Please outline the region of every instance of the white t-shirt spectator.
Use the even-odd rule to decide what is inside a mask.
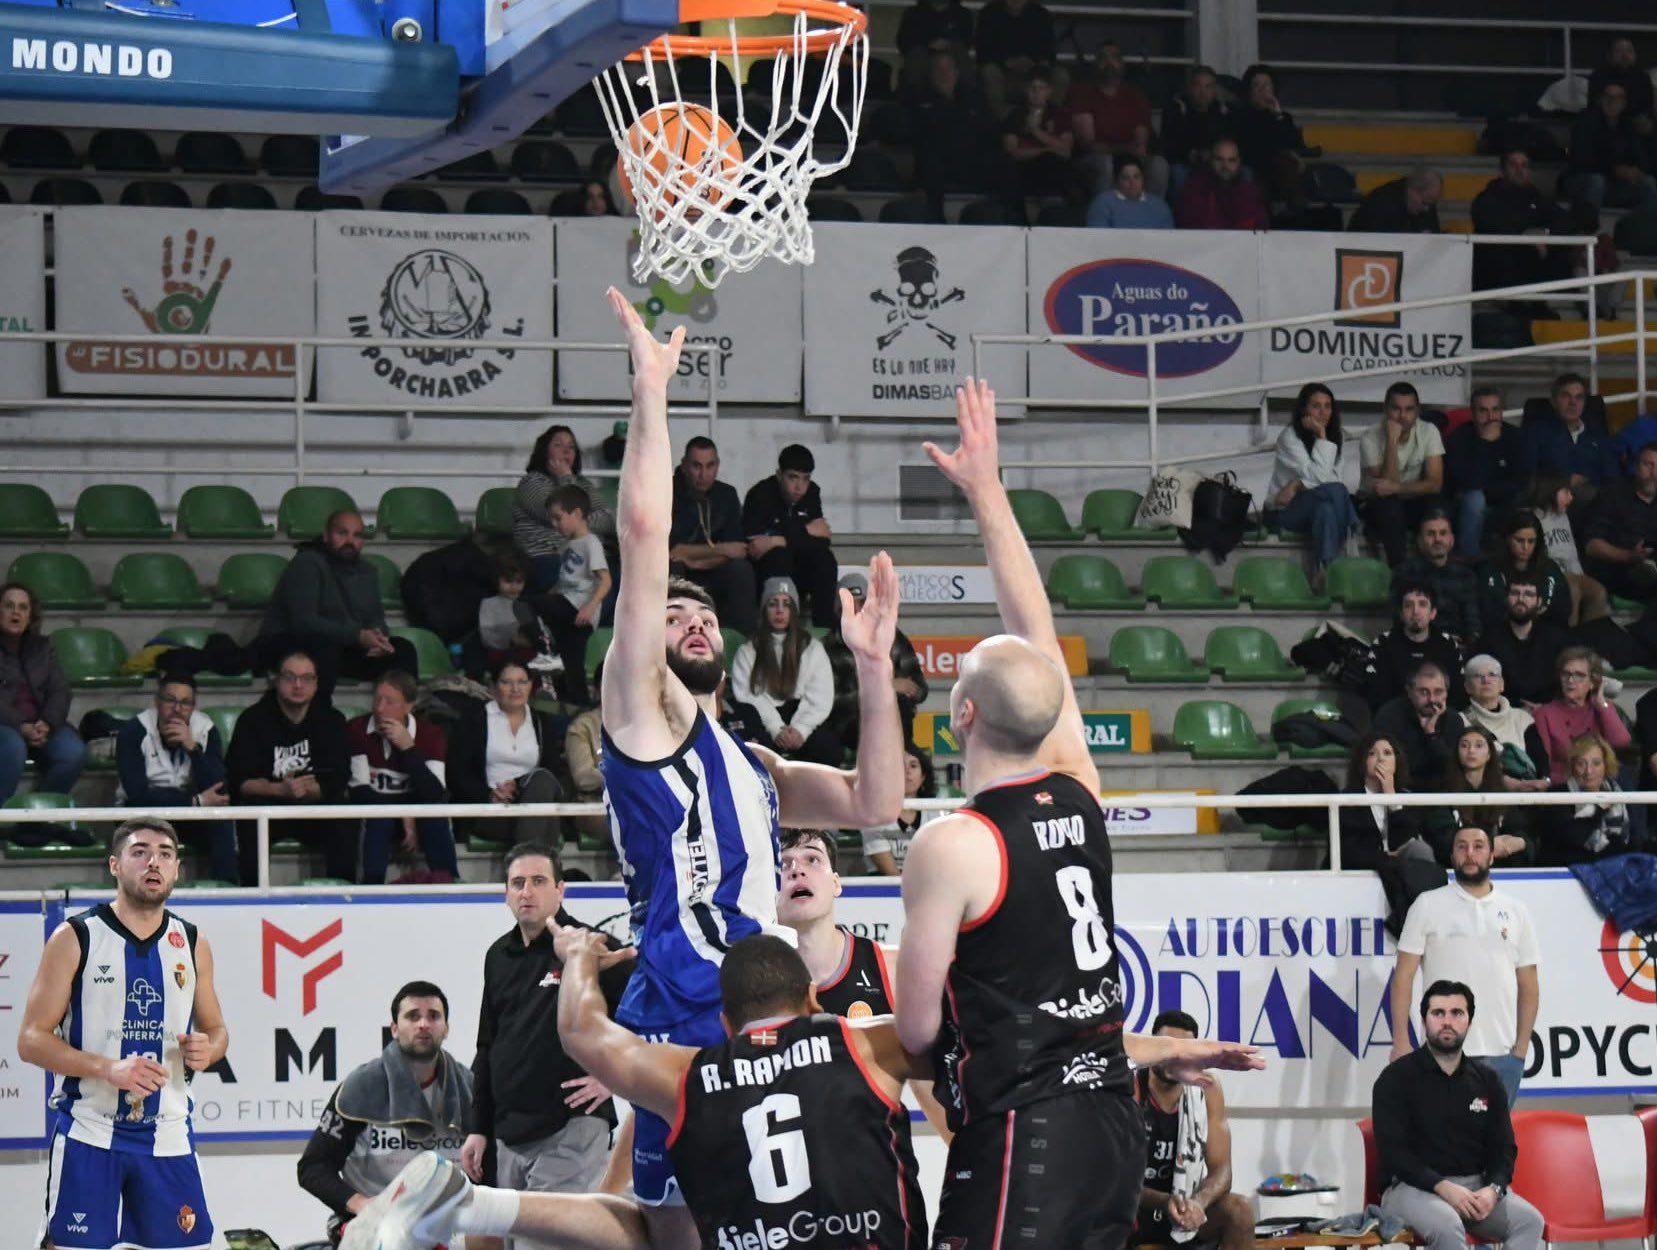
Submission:
[[[917,813],[914,823],[905,822],[901,813],[896,822],[864,830],[861,834],[865,863],[865,871],[870,875],[880,875],[881,870],[875,863],[875,856],[883,853],[892,855],[900,875],[905,862],[909,846],[919,828],[939,816],[939,812],[929,810]]]
[[[1412,484],[1423,479],[1425,461],[1431,457],[1443,457],[1444,451],[1443,442],[1437,427],[1428,421],[1418,419],[1405,439],[1401,440],[1397,449],[1397,461],[1398,479],[1401,484]],[[1364,469],[1379,469],[1385,458],[1386,444],[1384,422],[1361,435],[1360,443],[1361,465]],[[1371,479],[1366,477],[1364,487],[1366,493],[1372,493]]]
[[[1537,514],[1548,556],[1568,574],[1582,575],[1584,571],[1571,522],[1566,512],[1546,511]]]
[[[818,639],[810,638],[801,654],[793,697],[799,701],[792,717],[785,723],[780,710],[782,705],[790,700],[755,688],[752,683],[755,652],[752,640],[744,643],[738,650],[732,662],[730,681],[732,698],[755,708],[767,733],[773,737],[787,724],[807,737],[826,721],[833,707],[834,695],[832,667],[826,650]],[[780,652],[785,635],[770,634],[771,644]]]
[[[485,707],[486,730],[485,781],[491,789],[506,781],[523,777],[540,766],[540,745],[536,735],[533,714],[526,710],[521,725],[514,732],[505,711],[492,699]]]
[[[562,555],[556,590],[577,608],[584,606],[596,586],[598,572],[608,568],[602,543],[597,536],[590,532],[570,540]]]

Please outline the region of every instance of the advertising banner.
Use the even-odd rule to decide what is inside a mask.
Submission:
[[[746,273],[730,275],[714,290],[693,279],[676,284],[656,275],[642,285],[633,278],[629,264],[637,248],[637,224],[620,218],[562,219],[556,225],[558,337],[581,342],[620,342],[620,333],[603,293],[612,284],[632,301],[647,325],[662,338],[682,323],[688,342],[717,346],[720,401],[798,403],[801,397],[802,356],[801,266],[765,263]],[[558,394],[564,400],[626,400],[630,393],[628,356],[622,352],[572,352],[559,355]],[[712,371],[708,353],[685,353],[668,392],[670,400],[706,401]]]
[[[925,675],[930,678],[943,678],[952,681],[958,676],[960,662],[986,635],[912,635],[910,639]],[[1077,635],[1060,635],[1058,641],[1064,654],[1069,674],[1074,677],[1086,676],[1089,671],[1085,637]]]
[[[542,341],[552,338],[552,229],[550,221],[532,218],[430,216],[398,213],[329,212],[316,215],[317,323],[323,336],[408,339],[409,347],[322,350],[318,362],[318,396],[323,403],[377,402],[478,409],[546,404],[551,396],[552,353],[475,349],[469,341],[511,339]]]
[[[46,1132],[46,1080],[44,1071],[22,1061],[17,1054],[17,1039],[31,982],[44,954],[44,906],[40,894],[27,895],[12,895],[0,898],[0,1149],[28,1148],[38,1144]]]
[[[1453,361],[1471,350],[1471,306],[1463,304],[1409,312],[1369,313],[1366,309],[1390,303],[1464,294],[1471,290],[1472,238],[1465,235],[1353,235],[1294,232],[1260,234],[1260,318],[1273,319],[1336,311],[1345,314],[1332,323],[1274,329],[1262,335],[1266,381],[1320,378],[1341,398],[1378,400],[1393,380],[1413,381],[1426,403],[1459,404],[1467,403],[1469,368]],[[1434,362],[1426,366],[1343,382],[1342,374],[1418,359]]]
[[[1049,229],[1029,232],[1028,316],[1032,334],[1135,336],[1191,329],[1214,330],[1199,338],[1158,348],[1156,360],[1158,396],[1166,398],[1260,381],[1260,337],[1228,333],[1226,327],[1258,318],[1258,258],[1252,235],[1229,232]],[[1042,348],[1030,352],[1030,396],[1037,398],[1143,399],[1147,394],[1148,348],[1108,344]],[[1206,407],[1254,408],[1258,397],[1248,394],[1203,402]]]
[[[1091,753],[1147,753],[1152,750],[1150,712],[1144,708],[1126,711],[1083,711],[1082,715]],[[915,742],[938,756],[960,754],[960,745],[950,728],[950,714],[943,712],[917,712],[914,725]],[[1158,827],[1155,832],[1172,831]]]
[[[153,342],[113,343],[91,340],[57,345],[60,386],[68,393],[206,396],[292,397],[295,389],[296,349],[248,343],[245,338],[311,335],[315,329],[313,220],[309,214],[154,209],[123,206],[58,208],[54,218],[56,330],[117,335],[150,335]],[[169,335],[214,335],[211,344],[170,344]]]
[[[993,583],[987,565],[960,566],[902,565],[897,568],[900,585],[901,602],[905,604],[987,604],[996,602]]]
[[[0,207],[0,254],[6,257],[6,266],[0,270],[0,336],[22,333],[37,333],[46,330],[45,253],[44,210],[33,207]],[[46,393],[46,344],[36,342],[0,347],[0,399],[42,399]]]
[[[1026,284],[1026,232],[1001,228],[828,223],[814,227],[816,261],[805,269],[806,407],[808,414],[937,417],[954,415],[954,387],[974,369],[970,336],[980,333],[1025,333],[1026,313],[1015,296]],[[985,349],[982,373],[1003,394],[1021,394],[1025,383],[1024,351],[1006,347]]]

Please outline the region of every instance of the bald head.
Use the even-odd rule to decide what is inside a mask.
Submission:
[[[990,750],[1010,754],[1028,754],[1036,751],[1054,728],[1062,708],[1066,676],[1054,662],[1024,639],[1010,635],[997,635],[978,643],[963,661],[957,689],[961,703],[972,702],[973,710],[968,721],[972,740],[981,742]]]

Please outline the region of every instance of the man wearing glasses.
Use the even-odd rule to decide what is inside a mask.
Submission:
[[[317,697],[318,671],[310,654],[294,650],[280,659],[273,687],[238,718],[227,758],[227,788],[232,802],[254,807],[345,803],[350,763],[344,718],[330,703]],[[295,837],[324,854],[326,876],[346,881],[356,880],[357,822],[295,819],[272,827],[272,838]],[[242,879],[256,880],[256,841],[251,837],[241,838]]]

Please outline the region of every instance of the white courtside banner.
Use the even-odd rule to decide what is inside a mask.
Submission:
[[[322,402],[395,402],[416,409],[427,406],[485,409],[545,404],[551,399],[552,354],[475,348],[468,341],[515,339],[542,341],[552,338],[552,230],[550,221],[525,217],[455,217],[386,213],[330,212],[317,215],[317,324],[323,336],[408,339],[409,347],[322,350],[318,357],[318,396]]]
[[[987,566],[977,565],[955,566],[904,565],[897,568],[900,585],[900,600],[906,604],[987,604],[996,602],[993,583]]]
[[[684,324],[688,341],[718,347],[719,401],[798,403],[802,395],[801,266],[768,263],[725,279],[715,291],[693,280],[676,284],[654,275],[645,285],[634,281],[629,264],[637,246],[637,224],[618,218],[562,219],[556,223],[558,337],[587,342],[620,342],[620,334],[603,292],[612,284],[632,301],[649,327],[661,337]],[[626,353],[559,353],[558,393],[561,400],[626,400],[631,392]],[[685,354],[668,394],[671,400],[706,401],[713,366],[705,352]]]
[[[1214,334],[1157,349],[1158,396],[1167,398],[1216,388],[1257,383],[1261,375],[1259,337],[1228,333],[1225,327],[1257,318],[1258,258],[1252,235],[1231,232],[1049,229],[1029,232],[1028,314],[1031,333],[1129,336],[1214,327]],[[1145,399],[1148,350],[1144,346],[1041,347],[1030,351],[1030,395],[1037,399]],[[1208,408],[1254,408],[1256,396],[1246,395],[1201,402]]]
[[[1413,381],[1426,403],[1461,404],[1467,401],[1469,370],[1453,361],[1471,350],[1471,309],[1467,303],[1405,313],[1365,313],[1366,308],[1389,303],[1465,294],[1471,290],[1472,239],[1464,235],[1325,234],[1296,232],[1260,235],[1260,318],[1273,319],[1336,311],[1347,314],[1334,323],[1275,329],[1254,337],[1263,339],[1265,381],[1317,378],[1327,382],[1340,398],[1378,400],[1393,380]],[[1342,383],[1342,374],[1414,358],[1440,363]]]
[[[0,269],[0,336],[21,333],[37,333],[46,329],[44,209],[32,207],[4,207],[0,209],[0,255],[5,256],[5,266]],[[46,393],[46,345],[39,342],[0,347],[0,398],[13,399],[43,398]]]
[[[920,417],[954,416],[954,387],[974,369],[971,336],[977,333],[1024,334],[1027,316],[1014,296],[1026,282],[1025,231],[1002,228],[828,223],[814,227],[817,258],[805,271],[806,409],[809,414]],[[1003,347],[986,349],[981,368],[985,377],[1005,395],[1023,392],[1025,352]]]
[[[24,1148],[38,1144],[46,1132],[46,1075],[39,1069],[23,1062],[17,1054],[17,1039],[29,987],[43,956],[45,909],[41,895],[10,894],[0,899],[0,1149]]]
[[[297,355],[292,347],[250,344],[245,337],[309,336],[314,330],[314,225],[308,214],[103,207],[57,209],[54,219],[56,330],[153,337],[153,342],[118,344],[91,340],[58,346],[59,384],[67,393],[209,396],[293,397]],[[181,345],[167,341],[179,334],[209,334],[222,343]]]

